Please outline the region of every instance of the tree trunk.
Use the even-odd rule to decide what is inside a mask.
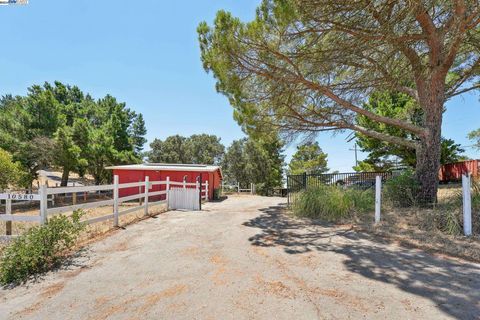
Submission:
[[[416,176],[417,180],[420,185],[420,190],[417,199],[422,205],[431,205],[435,203],[437,199],[438,181],[438,174],[440,166],[441,150],[441,130],[444,102],[444,81],[440,80],[436,81],[432,80],[424,90],[419,90],[419,101],[421,106],[424,111],[424,116],[423,118],[424,126],[427,130],[426,134],[420,138],[419,146],[416,151],[416,156],[417,160],[416,167]]]
[[[70,170],[66,167],[64,167],[63,170],[61,181],[61,186],[64,187],[68,185],[69,173]]]
[[[440,141],[436,138],[432,138],[428,139],[423,138],[417,151],[416,178],[420,186],[419,194],[416,196],[419,203],[423,205],[430,205],[435,203],[437,198],[438,180],[438,173],[440,165]]]

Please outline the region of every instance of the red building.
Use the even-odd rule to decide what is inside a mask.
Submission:
[[[209,189],[208,194],[210,200],[213,200],[214,189],[220,188],[221,184],[222,176],[221,168],[219,166],[190,164],[166,164],[148,163],[142,164],[116,166],[106,167],[113,170],[113,175],[119,175],[119,184],[144,181],[147,175],[150,181],[164,181],[169,177],[170,181],[175,182],[195,183],[200,176],[203,187],[207,180]],[[119,190],[119,197],[123,197],[137,194],[145,191],[135,188],[125,188]],[[154,185],[151,190],[152,192],[166,190],[166,185]]]
[[[468,160],[464,161],[442,165],[439,171],[439,179],[441,183],[461,181],[463,173],[464,174],[470,173],[475,178],[479,177],[480,173],[480,160]]]

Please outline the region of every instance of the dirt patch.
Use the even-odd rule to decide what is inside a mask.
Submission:
[[[144,313],[159,303],[162,299],[166,298],[170,298],[184,293],[188,290],[188,286],[183,284],[178,284],[157,293],[149,295],[143,299],[145,302],[138,310],[139,312]]]
[[[30,315],[38,311],[44,304],[46,300],[50,299],[59,293],[63,290],[65,286],[65,282],[58,282],[45,288],[39,295],[37,301],[31,305],[16,313],[17,318],[18,317],[22,317]]]
[[[57,283],[46,288],[41,294],[42,297],[45,298],[51,298],[55,295],[62,291],[65,286],[65,283],[61,282],[59,283]]]
[[[281,298],[294,299],[296,295],[293,289],[281,281],[267,281],[257,274],[255,281],[258,287],[256,288],[263,292],[261,293],[267,294],[274,295]]]
[[[193,256],[198,256],[200,252],[200,248],[195,246],[196,247],[189,247],[181,250],[180,253],[181,255],[186,257]]]

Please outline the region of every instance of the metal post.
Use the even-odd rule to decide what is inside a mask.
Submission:
[[[168,202],[169,200],[170,181],[170,177],[168,177],[170,176],[166,177],[166,195],[165,199],[167,203],[167,209],[169,206]]]
[[[6,199],[6,204],[5,202],[6,207],[5,214],[10,215],[12,214],[12,203],[11,199]],[[12,235],[12,221],[6,221],[6,235]]]
[[[149,176],[146,176],[145,179],[145,192],[144,209],[144,215],[147,216],[148,214],[149,195],[148,197],[149,190]]]
[[[48,205],[47,190],[47,185],[40,185],[39,189],[40,201],[40,224],[43,225],[47,223],[47,211]]]
[[[462,175],[462,184],[463,206],[463,215],[464,235],[467,236],[471,236],[472,234],[472,228],[471,205],[471,183],[470,174],[467,173],[467,175]]]
[[[113,191],[114,203],[113,209],[114,219],[114,227],[118,227],[119,223],[119,177],[120,176],[116,175],[114,177],[114,187]]]
[[[205,200],[208,201],[209,201],[208,192],[209,194],[209,186],[208,179],[205,183]]]
[[[376,176],[376,180],[375,199],[375,223],[379,223],[381,218],[381,190],[382,180],[381,176]]]
[[[199,187],[198,191],[199,193],[199,210],[202,210],[202,180],[201,173],[198,178],[197,185],[197,187]]]

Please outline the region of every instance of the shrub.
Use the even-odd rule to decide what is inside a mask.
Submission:
[[[29,229],[26,233],[17,238],[3,250],[0,262],[0,283],[4,285],[23,282],[33,275],[39,273],[46,272],[58,263],[67,250],[71,249],[75,243],[81,231],[85,228],[84,224],[80,222],[80,218],[85,214],[81,211],[75,211],[70,217],[62,216],[52,217],[47,224]]]
[[[332,186],[318,186],[301,192],[293,207],[294,214],[298,216],[313,218],[319,218],[326,221],[333,222],[341,220],[353,216],[358,213],[365,213],[374,209],[374,196],[371,190],[345,189]]]
[[[416,205],[417,201],[417,195],[419,191],[419,185],[414,176],[414,172],[411,170],[406,170],[399,175],[390,179],[386,181],[384,185],[384,189],[383,193],[386,201],[390,202],[392,206],[397,207],[408,207]]]
[[[463,235],[463,201],[462,192],[460,191],[457,195],[445,203],[441,203],[432,211],[423,217],[423,227],[430,230],[433,229],[441,231],[443,233],[450,235]],[[472,230],[474,234],[480,234],[480,182],[475,180],[472,184],[471,200],[472,208]]]

